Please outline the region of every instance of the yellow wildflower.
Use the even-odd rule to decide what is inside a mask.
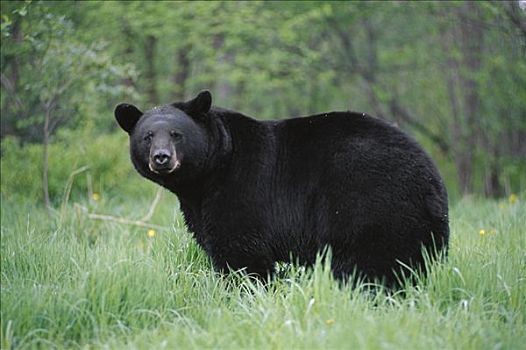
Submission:
[[[517,195],[515,194],[511,194],[508,199],[508,200],[510,204],[515,204],[518,200],[519,199]]]
[[[152,229],[149,229],[147,232],[147,236],[151,238],[152,238],[156,235],[156,231]]]
[[[485,235],[485,233],[486,233],[484,229],[480,229],[479,232],[479,234],[482,235],[480,236]]]
[[[95,201],[99,201],[101,198],[100,194],[96,192],[95,191],[92,195],[92,199]]]
[[[326,325],[330,326],[330,325],[334,324],[335,320],[333,319],[328,319],[325,321]]]

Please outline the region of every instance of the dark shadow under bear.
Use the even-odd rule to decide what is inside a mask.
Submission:
[[[143,114],[135,106],[124,104],[117,106],[115,113],[118,123],[130,136],[131,161],[140,174],[177,194],[188,228],[219,270],[242,269],[263,278],[273,273],[276,262],[294,260],[306,265],[312,264],[320,251],[329,246],[332,251],[331,269],[336,277],[345,278],[355,271],[368,279],[383,279],[387,285],[393,285],[401,264],[419,268],[423,260],[423,247],[433,254],[447,249],[449,233],[447,193],[440,175],[430,158],[415,141],[396,128],[383,121],[361,113],[337,112],[277,121],[258,121],[236,112],[211,106],[211,94],[205,91],[192,100],[154,108]]]

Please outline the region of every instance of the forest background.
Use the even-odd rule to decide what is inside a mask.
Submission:
[[[526,188],[526,39],[526,13],[519,2],[253,2],[1,2],[1,123],[2,197],[27,199],[53,206],[60,201],[70,174],[80,169],[82,173],[72,184],[71,194],[74,198],[98,192],[121,197],[153,188],[135,174],[128,160],[126,135],[119,130],[113,118],[114,105],[125,100],[145,110],[154,106],[190,98],[203,89],[211,90],[216,105],[240,111],[258,119],[276,119],[339,110],[366,112],[393,122],[416,138],[433,157],[445,179],[453,202],[466,194],[497,197],[519,193]]]

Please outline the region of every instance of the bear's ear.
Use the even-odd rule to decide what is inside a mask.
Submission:
[[[131,132],[138,121],[143,114],[138,108],[130,104],[122,103],[117,106],[114,113],[117,121],[121,128],[128,133],[132,133]]]
[[[195,98],[191,100],[186,103],[187,106],[186,111],[189,115],[194,116],[198,116],[202,114],[206,113],[210,110],[212,102],[212,97],[209,91],[205,90],[200,92]]]

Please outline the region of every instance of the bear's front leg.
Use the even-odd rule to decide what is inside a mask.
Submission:
[[[269,277],[272,277],[275,271],[275,262],[270,258],[264,254],[252,252],[243,252],[230,250],[221,252],[221,254],[212,254],[212,261],[216,270],[222,273],[227,273],[230,271],[235,271],[242,270],[250,276],[254,277],[263,282],[267,281]]]

